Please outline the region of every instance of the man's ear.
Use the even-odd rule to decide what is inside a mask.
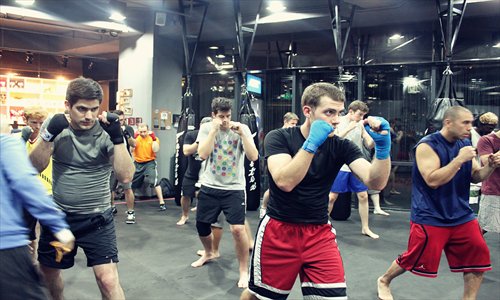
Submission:
[[[311,107],[306,105],[306,106],[303,107],[303,113],[306,118],[309,118],[312,113],[312,109]]]
[[[65,100],[64,104],[65,104],[66,111],[69,111],[71,109],[71,105],[68,100]]]

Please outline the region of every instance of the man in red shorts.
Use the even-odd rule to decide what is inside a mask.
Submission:
[[[390,170],[390,128],[388,122],[381,118],[369,117],[365,124],[365,128],[375,141],[376,155],[371,164],[364,159],[360,149],[352,142],[334,135],[334,128],[339,122],[339,115],[344,109],[345,94],[331,83],[315,83],[305,89],[301,99],[303,114],[307,118],[301,126],[277,129],[267,134],[265,141],[265,153],[268,165],[270,196],[266,214],[261,221],[257,231],[254,250],[252,255],[248,288],[243,293],[240,299],[286,299],[299,275],[302,283],[302,292],[305,299],[346,299],[346,285],[343,264],[337,244],[335,232],[328,220],[329,190],[333,181],[343,164],[347,164],[363,183],[373,189],[381,189],[386,185]]]
[[[500,152],[490,154],[488,164],[481,168],[475,159],[476,152],[468,138],[472,127],[473,114],[465,108],[457,106],[448,109],[443,116],[443,129],[425,137],[416,145],[416,158],[413,169],[412,204],[409,242],[407,251],[400,255],[377,281],[378,297],[383,300],[393,299],[389,286],[392,280],[406,271],[425,277],[436,277],[442,252],[444,249],[451,272],[463,272],[464,284],[463,299],[476,299],[480,287],[484,272],[491,270],[489,250],[482,236],[481,230],[473,212],[468,203],[470,182],[479,182],[487,178],[500,164]]]

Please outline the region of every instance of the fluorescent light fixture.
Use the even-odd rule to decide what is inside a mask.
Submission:
[[[265,17],[259,19],[259,24],[262,24],[275,23],[293,21],[306,19],[313,18],[321,17],[324,16],[319,14],[303,13],[281,12],[277,13],[275,13]]]
[[[9,6],[0,5],[0,14],[14,15],[24,17],[47,20],[60,20],[60,18],[58,18],[52,15],[42,12],[31,9],[23,8],[19,7]]]
[[[34,4],[35,0],[17,0],[15,1],[18,5],[19,4],[23,6],[30,6]]]
[[[112,12],[109,18],[110,19],[114,21],[121,22],[125,20],[126,19],[126,15],[125,17],[122,13],[115,11],[113,12]]]
[[[498,43],[492,46],[492,47],[496,48],[500,48],[500,42],[498,42]]]
[[[267,7],[267,9],[273,13],[278,13],[283,11],[287,9],[286,8],[283,4],[282,1],[271,1]]]
[[[98,28],[106,29],[115,31],[120,32],[126,33],[130,32],[134,30],[124,24],[114,23],[116,22],[100,21],[91,21],[93,22],[89,22],[83,23],[86,25]]]
[[[389,37],[390,40],[395,40],[404,38],[405,37],[399,34],[395,34]]]
[[[217,46],[210,46],[209,49],[212,50],[216,50],[220,48]]]

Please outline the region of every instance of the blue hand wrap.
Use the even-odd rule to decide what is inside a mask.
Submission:
[[[334,129],[332,126],[325,121],[321,120],[317,120],[312,123],[308,137],[301,148],[308,152],[315,154],[319,146],[321,146],[328,136]]]
[[[378,131],[378,132],[373,131],[369,125],[365,123],[365,128],[368,133],[373,139],[375,143],[375,155],[377,159],[382,160],[387,159],[390,155],[391,147],[390,128],[388,121],[381,117],[375,117],[382,122]],[[387,134],[378,133],[384,130],[387,130]]]

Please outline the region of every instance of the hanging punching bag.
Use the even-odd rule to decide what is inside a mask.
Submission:
[[[448,65],[446,69],[443,73],[443,76],[440,87],[437,93],[438,98],[434,99],[430,106],[429,111],[427,117],[427,121],[425,135],[427,135],[437,131],[441,129],[442,125],[443,117],[445,112],[449,107],[456,106],[460,106],[465,107],[464,100],[457,98],[452,79],[453,74]]]
[[[192,95],[189,87],[183,97],[183,103],[178,125],[176,137],[175,166],[174,164],[174,180],[175,202],[177,206],[181,205],[180,198],[181,200],[182,183],[184,175],[186,171],[187,165],[187,157],[183,153],[183,148],[184,138],[187,132],[195,129],[195,115],[192,109],[190,108],[192,99]]]
[[[253,162],[249,160],[245,157],[245,170],[246,186],[247,206],[247,210],[256,211],[260,205],[260,167],[259,158]],[[248,126],[252,134],[257,149],[259,149],[258,130],[255,114],[250,102],[253,97],[247,92],[245,86],[242,89],[242,106],[240,110],[240,122]]]

